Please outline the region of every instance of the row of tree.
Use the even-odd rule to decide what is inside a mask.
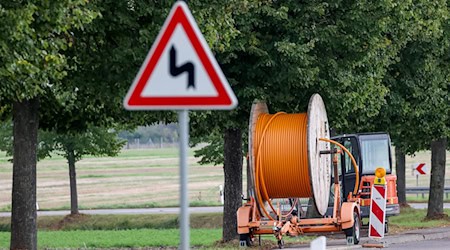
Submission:
[[[178,142],[178,138],[177,125],[178,124],[174,123],[169,124],[157,124],[150,126],[141,126],[137,127],[134,131],[119,131],[118,137],[125,140],[130,144],[136,143],[136,141],[143,144],[155,144],[159,145],[165,142],[174,143]]]
[[[71,214],[78,214],[78,202],[76,172],[76,163],[86,155],[99,156],[116,156],[123,147],[126,142],[118,137],[118,133],[116,130],[90,126],[83,132],[59,134],[59,133],[40,130],[38,133],[37,159],[39,160],[50,157],[54,154],[62,156],[67,160],[69,172],[70,188],[70,200]],[[13,156],[13,148],[12,123],[9,121],[0,123],[0,151],[5,151],[7,155]]]
[[[223,238],[226,242],[236,237],[236,211],[241,204],[243,144],[251,105],[255,99],[265,99],[273,111],[304,112],[311,93],[320,93],[325,100],[331,125],[339,132],[352,132],[382,130],[390,132],[399,156],[432,146],[432,188],[428,216],[432,217],[442,213],[442,192],[445,167],[445,150],[449,128],[448,78],[449,74],[448,60],[449,8],[447,1],[329,1],[214,0],[210,1],[190,0],[189,5],[199,25],[239,100],[239,105],[235,110],[215,112],[207,111],[191,113],[191,129],[194,142],[211,141],[211,146],[199,152],[208,161],[224,164],[225,186],[224,223]],[[85,133],[92,126],[110,127],[114,124],[132,126],[174,121],[174,112],[125,112],[122,107],[122,99],[168,13],[172,3],[168,1],[63,0],[59,1],[38,0],[33,2],[15,1],[0,3],[0,119],[13,119],[13,187],[11,249],[36,249],[36,167],[38,139],[38,129],[63,134]],[[397,169],[400,186],[404,180],[404,166]]]

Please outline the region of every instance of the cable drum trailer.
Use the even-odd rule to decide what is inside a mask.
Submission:
[[[361,219],[360,214],[360,199],[353,195],[357,193],[356,186],[344,203],[340,195],[341,189],[338,178],[334,178],[333,186],[334,190],[332,215],[325,215],[329,204],[331,180],[331,164],[333,163],[334,176],[338,176],[337,157],[341,154],[346,153],[352,160],[358,184],[358,168],[352,155],[344,146],[330,139],[328,120],[324,103],[320,95],[314,94],[309,101],[307,113],[289,114],[282,112],[274,114],[269,114],[267,105],[263,102],[255,102],[252,106],[249,124],[249,178],[247,202],[237,210],[238,226],[238,232],[241,246],[250,246],[255,240],[257,235],[273,234],[277,238],[279,247],[283,248],[285,235],[296,236],[308,233],[331,232],[345,232],[348,241],[358,244],[360,237]],[[318,212],[322,217],[318,218],[302,218],[298,216],[297,206],[299,198],[313,198]],[[287,212],[281,210],[280,203],[272,204],[276,199],[289,199],[291,207]],[[332,150],[331,144],[338,146]]]

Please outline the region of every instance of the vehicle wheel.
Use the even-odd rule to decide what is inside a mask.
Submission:
[[[357,212],[354,212],[354,224],[351,228],[345,229],[344,230],[346,237],[353,237],[353,241],[355,245],[359,243],[360,239],[361,220]]]
[[[242,234],[238,235],[240,236],[240,246],[243,247],[250,247],[252,244],[250,236],[250,234]]]
[[[283,249],[284,247],[284,240],[282,239],[278,241],[278,245],[279,249]]]

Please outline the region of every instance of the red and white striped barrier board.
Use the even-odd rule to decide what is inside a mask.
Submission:
[[[369,238],[383,238],[385,229],[385,221],[386,199],[386,194],[387,190],[386,185],[378,185],[374,184],[372,187],[371,198],[370,210],[369,225]]]

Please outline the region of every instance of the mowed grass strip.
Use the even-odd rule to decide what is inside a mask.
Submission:
[[[117,230],[140,229],[176,229],[179,225],[179,214],[152,214],[130,215],[92,215],[80,214],[78,215],[56,216],[42,216],[38,217],[38,230],[44,230],[48,231],[52,230],[56,231],[91,230]],[[190,215],[190,228],[197,229],[222,229],[222,213],[207,213],[199,214],[195,213]],[[0,217],[0,231],[10,231],[10,217]]]
[[[44,216],[38,218],[38,248],[133,248],[137,247],[172,248],[177,248],[180,242],[179,229],[179,215],[167,214],[158,215],[93,215],[61,216]],[[237,249],[240,243],[236,240],[228,243],[222,243],[222,213],[206,213],[202,214],[191,214],[190,219],[190,247],[200,247],[206,249]],[[0,232],[0,248],[8,248],[10,233],[9,218],[0,218],[0,229],[5,232]],[[271,235],[263,235],[261,249],[272,249],[276,247],[276,239]],[[310,236],[303,236],[294,238],[286,238],[287,245],[306,243],[315,238]]]
[[[174,247],[179,245],[180,240],[179,229],[134,229],[130,230],[106,230],[68,231],[38,231],[38,247],[41,248],[118,248],[127,247]],[[213,246],[217,241],[221,239],[221,229],[190,229],[190,242],[191,246]],[[0,232],[0,248],[9,248],[10,232]]]
[[[415,229],[430,228],[439,227],[450,226],[450,219],[446,218],[439,220],[425,220],[427,210],[425,209],[401,208],[401,212],[400,215],[391,217],[390,216],[389,221],[391,228],[395,232]],[[450,214],[450,209],[444,209],[444,214]]]
[[[82,214],[74,216],[43,216],[38,218],[38,248],[111,248],[134,247],[174,247],[178,246],[180,241],[179,230],[179,216],[175,214],[131,215],[85,215]],[[191,238],[190,242],[191,246],[199,246],[215,248],[214,244],[220,240],[222,236],[222,213],[206,213],[204,214],[193,214],[190,216]],[[0,233],[0,248],[9,248],[10,232],[10,218],[3,216],[0,220],[0,230],[5,231]]]

